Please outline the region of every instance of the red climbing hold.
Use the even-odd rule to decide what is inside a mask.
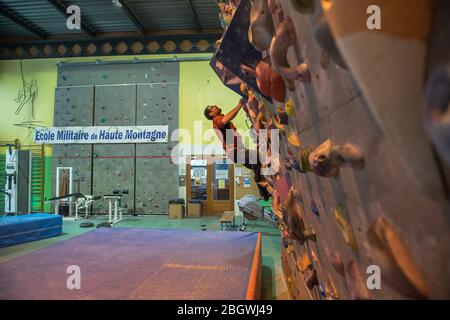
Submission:
[[[284,82],[281,76],[273,70],[269,64],[263,60],[261,60],[256,67],[256,79],[257,85],[259,89],[264,95],[272,97],[275,101],[284,102],[286,91]]]

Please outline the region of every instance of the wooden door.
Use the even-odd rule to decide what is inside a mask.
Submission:
[[[222,215],[224,211],[232,211],[234,207],[234,164],[226,163],[226,161],[220,160],[214,160],[208,165],[209,169],[209,191],[210,193],[208,197],[209,203],[209,211],[211,215]]]
[[[186,196],[187,202],[190,200],[199,199],[203,201],[202,214],[207,215],[218,216],[222,215],[224,211],[231,211],[234,207],[234,165],[226,163],[225,159],[220,159],[204,156],[188,156],[186,168]]]

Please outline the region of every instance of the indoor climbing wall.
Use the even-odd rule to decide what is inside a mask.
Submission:
[[[54,127],[77,126],[91,126],[93,123],[93,110],[94,86],[63,86],[56,88],[55,92]],[[73,167],[73,191],[87,194],[91,193],[92,180],[91,173],[91,166],[92,144],[84,144],[74,145],[69,144],[65,145],[53,145],[53,166],[52,185],[56,187],[56,167]],[[56,189],[52,192],[56,195]]]
[[[97,195],[113,194],[113,190],[126,191],[121,200],[121,204],[124,209],[124,213],[134,213],[135,183],[135,144],[95,144],[93,151],[93,192]],[[102,85],[96,86],[95,99],[95,126],[131,126],[135,125],[136,110],[136,85],[132,84],[126,85]],[[106,204],[101,202],[94,202],[94,210],[98,209],[102,210]]]
[[[136,171],[144,174],[138,174],[136,177],[136,184],[143,187],[136,190],[136,213],[161,214],[167,214],[168,201],[178,197],[178,165],[171,162],[171,153],[178,141],[170,142],[170,136],[167,143],[151,144],[143,144],[137,145],[136,154]],[[178,70],[176,65],[165,65],[160,67],[170,70],[160,70],[154,75],[156,76],[155,83],[138,85],[137,90],[137,125],[168,125],[171,132],[178,127]],[[163,74],[163,77],[156,75]]]
[[[440,154],[436,154],[421,122],[421,103],[424,99],[426,42],[422,40],[430,30],[402,30],[411,17],[421,20],[421,27],[431,24],[432,10],[429,1],[399,1],[394,16],[386,1],[344,0],[272,0],[241,0],[237,10],[247,10],[251,24],[234,28],[232,19],[229,29],[245,37],[250,29],[250,43],[263,53],[261,61],[241,61],[230,66],[240,65],[246,76],[256,77],[256,86],[246,82],[241,86],[242,94],[248,97],[247,112],[255,130],[259,128],[278,129],[280,134],[280,156],[273,155],[272,165],[276,173],[267,178],[282,237],[282,260],[285,279],[292,297],[296,299],[363,299],[450,298],[450,253],[449,202],[444,185],[448,180],[448,165]],[[366,9],[369,4],[378,4],[387,20],[384,31],[367,32]],[[259,93],[270,96],[274,102],[268,104]],[[380,288],[376,282],[376,276],[381,276]],[[390,40],[393,34],[397,37],[394,45]],[[226,32],[222,44],[227,45]]]
[[[58,71],[58,84],[55,101],[55,126],[82,126],[87,125],[106,126],[169,125],[169,141],[172,131],[178,128],[178,106],[179,64],[175,62],[132,62],[87,64],[60,64]],[[82,181],[80,191],[87,194],[99,195],[112,194],[113,190],[128,191],[123,197],[122,204],[126,213],[153,214],[167,214],[169,199],[178,196],[178,166],[170,162],[170,155],[174,142],[151,144],[110,144],[54,146],[54,171],[59,166],[74,167],[74,179]],[[94,206],[95,212],[106,212],[108,207],[107,201],[95,201]]]

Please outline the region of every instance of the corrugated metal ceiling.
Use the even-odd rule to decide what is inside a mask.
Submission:
[[[198,30],[189,0],[125,0],[126,4],[131,11],[150,33],[171,30]],[[10,13],[31,27],[43,33],[53,37],[58,35],[79,34],[84,33],[79,30],[69,30],[66,26],[66,18],[47,0],[0,0],[0,8],[6,9]],[[81,9],[81,15],[84,22],[97,33],[138,32],[139,30],[123,10],[114,5],[112,0],[78,0],[74,1],[60,0],[58,2],[66,7],[72,4],[78,5]],[[218,16],[218,7],[214,0],[191,0],[202,29],[220,28],[220,22]],[[33,33],[0,13],[0,38],[7,39],[24,36],[33,36]]]

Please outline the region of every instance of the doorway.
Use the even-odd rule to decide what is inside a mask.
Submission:
[[[227,162],[227,158],[207,156],[189,156],[186,163],[186,172],[187,176],[186,183],[186,195],[187,201],[194,200],[201,200],[203,204],[202,209],[202,215],[217,216],[222,215],[224,211],[232,211],[234,208],[234,164]]]

